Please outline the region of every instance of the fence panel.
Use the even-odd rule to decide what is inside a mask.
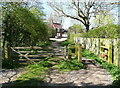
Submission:
[[[75,37],[74,39],[75,43],[77,43],[82,44],[83,48],[87,49],[91,51],[95,54],[99,56],[100,57],[101,57],[101,53],[103,52],[106,53],[107,57],[107,61],[110,63],[112,63],[118,66],[120,66],[120,39],[114,39],[100,38],[87,38]]]

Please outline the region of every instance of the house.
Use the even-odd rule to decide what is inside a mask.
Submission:
[[[57,38],[61,38],[62,36],[62,29],[63,31],[62,26],[60,23],[54,23],[49,26],[54,29],[56,32],[55,38],[56,37]]]

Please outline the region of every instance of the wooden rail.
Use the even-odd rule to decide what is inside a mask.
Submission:
[[[113,59],[112,55],[113,57],[112,50],[112,44],[107,45],[109,46],[105,46],[101,45],[100,48],[101,58],[104,58],[102,59],[108,62],[111,63],[113,62],[112,57]]]
[[[82,60],[82,45],[77,43],[74,45],[69,44],[68,47],[68,59],[71,59],[71,56],[74,55],[78,58],[78,62],[81,62]],[[75,48],[75,52],[72,52],[72,48]]]
[[[42,47],[39,47],[36,46],[32,47],[13,47],[13,49],[42,49]]]
[[[101,57],[101,53],[104,53],[103,56],[108,56],[104,58],[100,58],[104,60],[106,59],[107,62],[112,63],[117,66],[120,66],[120,58],[119,60],[120,56],[120,39],[118,38],[114,39],[110,39],[109,37],[109,39],[105,38],[89,38],[75,37],[74,39],[75,43],[79,43],[82,44],[82,47],[90,51],[91,51],[96,55],[100,57]]]

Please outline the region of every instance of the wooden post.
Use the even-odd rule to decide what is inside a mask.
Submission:
[[[64,52],[64,59],[66,59],[66,46],[63,48],[64,50],[63,54]]]
[[[78,62],[81,62],[82,60],[82,45],[80,44],[78,44]]]
[[[114,60],[113,61],[116,66],[120,66],[120,57],[119,59],[120,55],[120,44],[119,46],[120,42],[119,44],[119,39],[114,39]]]
[[[4,58],[7,59],[8,59],[8,46],[5,46],[4,49]]]
[[[101,47],[102,46],[103,46],[101,41],[100,46],[100,51],[99,57],[101,58],[101,54],[102,54],[104,50],[103,47]]]
[[[120,39],[117,39],[118,45],[118,66],[120,66]]]
[[[76,43],[75,46],[75,54],[77,58],[78,56],[78,43]]]
[[[9,45],[8,47],[8,56],[9,60],[12,59],[13,59],[11,55],[12,55],[12,51]]]
[[[71,59],[71,52],[70,47],[71,49],[71,44],[69,44],[68,47],[68,59]]]
[[[5,41],[5,44],[3,50],[3,57],[4,59],[8,59],[8,42]]]
[[[111,63],[112,63],[112,44],[110,44],[108,50],[108,62]]]

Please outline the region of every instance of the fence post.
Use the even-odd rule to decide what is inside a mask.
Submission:
[[[67,57],[66,52],[66,45],[64,48],[64,53],[63,51],[64,55],[65,60],[66,59],[66,55]]]
[[[76,43],[75,46],[75,54],[77,58],[78,56],[78,43]]]
[[[119,44],[119,39],[114,39],[114,63],[116,66],[120,66],[120,58],[119,60],[120,54],[120,44],[119,46],[120,42]]]
[[[111,63],[112,63],[112,44],[109,44],[108,53],[108,62]]]
[[[71,59],[72,54],[71,56],[71,49],[70,51],[71,45],[70,43],[68,46],[68,59]]]
[[[82,60],[82,45],[80,44],[78,44],[78,62],[81,62]]]
[[[3,50],[3,57],[4,59],[8,59],[8,42],[5,41],[5,44]]]

